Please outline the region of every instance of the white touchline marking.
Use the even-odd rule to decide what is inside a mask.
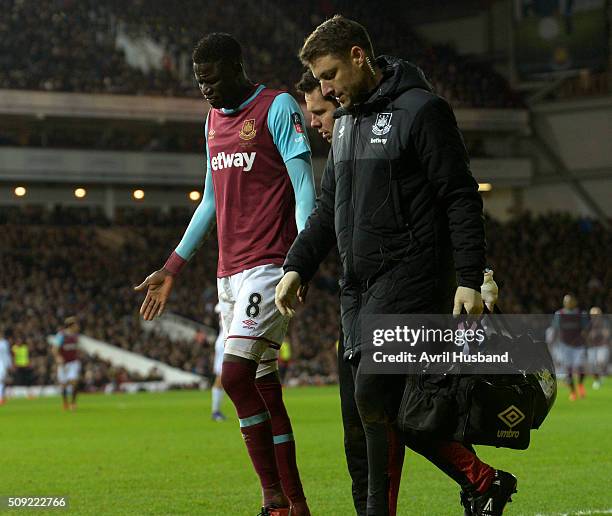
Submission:
[[[533,516],[594,516],[608,514],[612,514],[612,507],[611,509],[589,510],[584,510],[568,512],[550,513],[537,513]]]

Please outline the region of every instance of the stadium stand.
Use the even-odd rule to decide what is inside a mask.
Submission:
[[[51,362],[45,336],[56,331],[62,319],[69,313],[79,314],[84,334],[200,375],[211,376],[213,343],[203,335],[195,341],[171,341],[167,336],[143,332],[138,313],[141,296],[131,290],[151,271],[158,267],[181,236],[189,218],[189,210],[176,210],[167,214],[151,209],[120,210],[112,225],[99,211],[81,208],[60,208],[50,211],[40,208],[2,207],[0,211],[0,222],[3,244],[0,255],[3,270],[10,272],[0,278],[0,328],[12,327],[16,337],[29,342],[34,350],[36,381],[40,383],[50,380]],[[496,270],[496,278],[501,288],[500,303],[508,313],[553,313],[566,291],[574,291],[584,309],[597,304],[607,313],[612,305],[612,271],[607,266],[607,256],[600,250],[612,247],[612,234],[595,221],[558,214],[535,217],[525,214],[505,224],[487,218],[490,265]],[[294,355],[288,373],[293,383],[327,383],[335,380],[335,343],[338,337],[337,281],[340,265],[333,253],[323,265],[312,283],[307,302],[291,325],[289,335]],[[217,252],[216,240],[212,237],[180,275],[167,310],[213,327],[217,326],[215,269]],[[85,368],[85,377],[92,388],[117,375],[108,365],[92,359]]]
[[[0,21],[0,44],[5,50],[0,58],[0,88],[79,92],[198,97],[199,93],[191,74],[190,51],[196,41],[207,31],[231,31],[244,45],[248,74],[267,85],[291,90],[301,74],[301,67],[296,55],[302,39],[318,22],[338,12],[366,23],[378,53],[388,53],[410,59],[423,68],[438,93],[446,97],[456,107],[516,107],[521,105],[520,97],[509,88],[507,81],[488,64],[470,62],[447,46],[431,45],[421,39],[410,29],[409,20],[401,19],[401,10],[389,9],[371,16],[371,2],[324,1],[314,5],[304,0],[292,3],[290,16],[282,6],[269,0],[255,4],[245,1],[221,2],[186,0],[178,10],[173,3],[136,1],[132,2],[81,0],[42,0],[35,2],[7,0],[3,8],[4,15]],[[130,51],[133,47],[152,59],[142,66]]]
[[[582,97],[600,97],[612,94],[612,78],[610,72],[605,72],[593,73],[587,69],[583,69],[574,77],[569,78],[564,81],[560,88],[553,93],[551,97],[561,100],[581,98]]]

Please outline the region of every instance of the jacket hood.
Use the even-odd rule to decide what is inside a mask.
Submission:
[[[372,111],[382,104],[386,104],[408,90],[415,88],[423,89],[431,92],[433,89],[431,85],[427,80],[422,70],[415,65],[405,60],[392,56],[382,55],[376,59],[376,63],[382,71],[383,75],[383,79],[367,100],[360,104],[356,105],[349,110],[340,107],[333,115],[337,118],[352,111]]]
[[[393,99],[408,90],[414,88],[420,88],[428,91],[432,91],[432,87],[419,67],[405,60],[390,56],[382,56],[376,59],[376,64],[383,70],[383,80],[378,88],[368,100],[366,104],[377,100],[377,98],[384,97]]]

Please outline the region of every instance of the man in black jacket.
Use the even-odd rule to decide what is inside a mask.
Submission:
[[[306,40],[299,56],[319,80],[323,94],[334,96],[343,108],[338,112],[329,155],[322,182],[322,192],[304,230],[297,236],[284,265],[285,275],[277,287],[277,306],[282,313],[293,315],[292,305],[298,288],[309,281],[328,252],[337,243],[343,267],[341,286],[341,312],[345,343],[345,359],[351,363],[355,380],[355,398],[366,434],[369,473],[367,515],[388,515],[386,466],[389,446],[386,425],[395,418],[404,384],[403,376],[364,374],[360,369],[361,338],[359,319],[366,314],[458,313],[463,309],[473,315],[483,311],[479,289],[485,264],[485,246],[482,204],[477,185],[470,172],[468,155],[449,103],[433,93],[421,70],[410,63],[385,55],[375,60],[372,45],[366,30],[356,22],[337,16],[321,24]],[[446,472],[462,486],[464,506],[469,514],[500,514],[515,488],[516,478],[482,463],[468,447],[456,442],[434,442],[421,435],[405,437],[406,443]]]
[[[344,360],[344,338],[341,330],[338,342],[338,379],[341,404],[341,411],[344,434],[344,446],[348,470],[351,477],[353,502],[357,516],[367,516],[368,465],[365,433],[354,397],[355,385],[350,363]],[[308,69],[303,74],[301,80],[296,86],[296,90],[304,94],[306,109],[311,116],[311,127],[317,130],[323,139],[331,143],[334,124],[334,113],[340,105],[333,97],[324,97],[318,81]],[[389,478],[388,501],[389,516],[395,516],[404,458],[404,444],[393,426],[389,424],[390,449],[387,473]]]

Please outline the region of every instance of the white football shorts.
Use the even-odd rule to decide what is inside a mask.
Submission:
[[[585,366],[587,358],[587,348],[584,346],[571,346],[563,342],[560,342],[560,349],[562,360],[562,364],[568,369],[580,369]]]
[[[79,360],[76,360],[65,363],[57,365],[57,379],[59,384],[64,384],[75,381],[78,381],[80,374],[81,368],[81,364]]]
[[[610,350],[609,346],[605,345],[601,345],[588,348],[587,353],[589,365],[594,369],[603,368],[606,370],[610,360]]]
[[[215,342],[214,359],[213,366],[213,371],[216,376],[220,376],[221,374],[223,360],[225,339],[224,331],[221,327],[219,333]]]
[[[289,318],[280,314],[275,304],[275,290],[284,273],[281,266],[266,264],[249,269],[228,277],[218,278],[217,282],[223,328],[226,335],[225,353],[256,361],[259,365],[255,376],[259,378],[277,370],[278,351],[287,331]]]

